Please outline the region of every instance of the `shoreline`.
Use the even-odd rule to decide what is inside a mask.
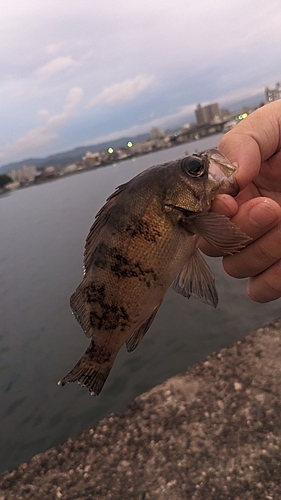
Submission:
[[[251,333],[230,347],[213,354],[200,363],[171,378],[135,399],[123,413],[111,415],[98,422],[96,426],[74,438],[70,438],[64,443],[37,455],[11,472],[6,472],[0,476],[0,500],[27,499],[51,499],[140,500],[198,500],[257,499],[278,500],[281,495],[281,318]]]
[[[22,183],[18,182],[14,185],[16,183],[11,183],[11,188],[8,184],[1,188],[0,189],[0,196],[21,189],[39,185],[76,175],[80,173],[87,172],[109,166],[114,166],[119,163],[124,161],[131,160],[167,149],[170,149],[178,146],[210,137],[222,134],[222,131],[216,131],[195,139],[189,139],[178,141],[177,139],[180,135],[174,138],[174,140],[169,142],[165,142],[161,139],[147,139],[145,142],[137,143],[132,147],[136,149],[135,151],[125,147],[119,148],[120,156],[104,151],[89,153],[88,160],[81,158],[75,162],[76,168],[68,170],[69,165],[58,167],[49,166],[45,168],[52,168],[53,170],[47,174],[43,171],[31,180]],[[94,161],[91,165],[91,154],[94,158],[96,154],[103,155],[104,157],[99,164]],[[0,167],[0,176],[2,176]],[[124,155],[124,151],[126,151],[126,155]],[[6,175],[9,175],[9,171]]]

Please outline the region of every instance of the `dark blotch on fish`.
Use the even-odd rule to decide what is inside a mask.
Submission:
[[[160,236],[161,236],[161,232],[159,231],[155,228],[152,229],[148,223],[148,222],[137,220],[129,223],[125,230],[129,233],[132,238],[139,236],[143,237],[146,241],[153,243],[155,243]]]

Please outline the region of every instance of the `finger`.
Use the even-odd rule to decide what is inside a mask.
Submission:
[[[265,196],[269,196],[274,199],[280,203],[281,181],[281,151],[279,150],[274,154],[266,161],[262,163],[260,172],[257,180],[253,182],[257,182],[260,194],[264,194]]]
[[[256,240],[273,228],[280,219],[281,221],[281,208],[279,204],[270,198],[258,197],[260,198],[254,198],[246,202],[239,207],[239,209],[235,215],[231,220],[239,229],[252,238],[252,240]]]
[[[258,175],[261,163],[272,156],[280,148],[281,126],[281,101],[276,101],[256,110],[224,136],[219,145],[219,149],[228,157],[230,161],[238,163],[238,169],[236,175],[237,182],[242,189]]]
[[[237,213],[238,207],[236,200],[232,196],[225,194],[220,194],[216,196],[216,197],[213,201],[211,207],[211,211],[225,215],[228,217],[232,217]]]
[[[281,207],[273,200],[266,198],[254,198],[240,206],[235,216],[231,219],[234,224],[246,234],[255,240],[272,229],[279,219],[281,221]],[[206,254],[210,256],[221,256],[222,254],[221,250],[217,249],[203,240],[200,244],[200,249]],[[240,260],[236,254],[233,265],[238,267],[237,272],[239,272]],[[217,208],[221,208],[220,204]]]
[[[226,272],[231,276],[238,278],[243,278],[256,276],[267,269],[281,259],[281,223],[278,223],[275,227],[245,248],[238,254],[223,257],[223,266]]]
[[[273,265],[264,272],[254,277],[249,278],[248,282],[247,293],[251,299],[257,302],[264,303],[272,301],[277,299],[281,297],[281,262],[280,260]]]

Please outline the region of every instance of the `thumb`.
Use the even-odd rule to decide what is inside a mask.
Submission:
[[[236,175],[236,179],[241,189],[243,189],[252,181],[257,177],[262,163],[273,155],[280,148],[281,126],[281,101],[275,101],[256,110],[224,136],[220,142],[219,149],[228,157],[231,162],[238,164],[238,169]]]

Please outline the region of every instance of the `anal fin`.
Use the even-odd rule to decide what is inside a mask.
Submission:
[[[141,324],[141,326],[136,329],[129,338],[126,342],[126,346],[127,352],[133,352],[137,347],[140,342],[150,327],[155,317],[160,306],[162,301],[153,309],[153,310],[152,314]]]
[[[191,256],[174,281],[172,287],[176,292],[188,298],[192,296],[214,307],[216,307],[218,303],[218,296],[213,275],[208,265],[197,249]]]

